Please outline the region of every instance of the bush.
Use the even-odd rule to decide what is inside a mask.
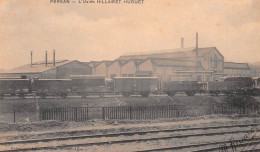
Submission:
[[[224,102],[231,105],[232,106],[240,108],[258,108],[260,104],[256,99],[251,96],[243,94],[234,94],[227,96],[224,100]]]

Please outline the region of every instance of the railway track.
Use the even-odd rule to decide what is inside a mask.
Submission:
[[[229,143],[231,141],[227,140],[226,141],[214,142],[204,143],[198,144],[194,144],[182,146],[178,146],[162,148],[154,149],[145,150],[137,151],[135,152],[154,152],[161,151],[178,150],[187,148],[191,148],[207,146],[213,146],[223,144]],[[249,144],[248,142],[249,140],[251,145],[260,143],[260,138],[255,138],[254,140],[246,139],[245,142],[247,143],[243,143],[241,144],[236,148],[246,146]],[[220,147],[218,146],[216,147],[203,149],[197,150],[191,150],[194,152],[204,152],[215,151],[219,151]],[[260,149],[256,148],[258,149],[243,150],[243,152],[247,151],[251,151],[253,150],[255,151],[260,150]],[[238,142],[241,140],[234,140],[234,142]],[[227,149],[230,146],[226,146]]]
[[[24,140],[1,142],[0,145],[2,147],[1,150],[9,152],[14,151],[30,151],[53,150],[77,147],[87,147],[96,146],[113,145],[134,143],[147,142],[166,140],[177,139],[184,139],[193,137],[212,136],[239,134],[247,133],[251,131],[250,127],[254,126],[258,126],[260,124],[251,124],[247,125],[222,126],[201,127],[191,128],[177,129],[157,130],[149,131],[127,132],[108,134],[89,135],[75,136],[66,137],[48,138],[42,139]],[[207,143],[173,147],[169,147],[156,149],[140,150],[143,151],[163,151],[179,149],[195,147],[207,146],[212,145],[217,143],[221,144],[227,141],[223,141],[221,142]],[[45,143],[49,146],[43,146],[39,147],[39,143]],[[255,137],[254,142],[259,142],[260,139]],[[178,134],[169,135],[170,133],[174,133],[177,132]],[[73,144],[66,144],[71,142],[73,140]],[[204,132],[208,130],[210,132]],[[87,138],[88,142],[85,142]],[[95,139],[92,142],[91,139]],[[102,139],[103,141],[98,140]]]

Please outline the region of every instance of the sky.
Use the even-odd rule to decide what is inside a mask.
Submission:
[[[144,52],[171,49],[177,49],[181,47],[181,37],[184,37],[184,47],[195,47],[195,36],[197,31],[199,34],[199,47],[215,47],[225,56],[225,61],[242,62],[247,62],[251,63],[260,61],[260,0],[144,0],[144,4],[104,4],[62,3],[50,3],[50,0],[43,0],[39,1],[31,0],[0,0],[0,69],[9,69],[30,63],[30,51],[33,51],[33,62],[45,60],[45,51],[48,51],[48,58],[52,61],[52,50],[56,49],[56,60],[66,59],[71,60],[77,60],[85,62],[95,60],[113,60],[124,54],[129,54],[137,52]]]

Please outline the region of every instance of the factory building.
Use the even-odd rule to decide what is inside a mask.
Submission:
[[[138,54],[121,56],[117,59],[112,62],[102,61],[98,63],[96,62],[89,62],[95,64],[93,73],[96,75],[102,75],[108,78],[112,79],[115,77],[158,77],[160,81],[212,81],[216,80],[220,77],[225,76],[250,76],[251,71],[247,63],[224,62],[224,57],[216,47],[208,47],[204,48],[182,48],[174,50],[162,50],[155,53]]]
[[[121,66],[121,75],[124,76],[153,76],[157,77],[162,81],[184,81],[186,80],[191,81],[195,80],[202,81],[211,81],[216,79],[221,76],[224,76],[224,58],[222,54],[218,50],[216,47],[209,47],[205,48],[184,48],[173,50],[166,50],[158,51],[158,53],[145,54],[137,55],[132,55],[122,56],[117,59],[120,60],[129,60],[126,62],[132,65],[131,67],[130,65],[126,68],[128,73],[124,74],[122,70],[124,65]],[[137,60],[138,62],[133,63]]]
[[[138,70],[138,66],[142,61],[143,63],[144,59],[131,59],[129,60],[128,60],[121,65],[121,77],[134,77],[139,75],[136,73]]]
[[[121,66],[125,64],[125,63],[129,61],[126,60],[116,60],[114,61],[107,66],[107,78],[109,78],[113,79],[115,77],[120,77],[121,75]]]
[[[92,71],[93,75],[97,75],[107,77],[108,73],[108,69],[107,67],[113,62],[111,61],[101,61],[97,62],[95,64],[91,65],[92,69]]]
[[[246,63],[241,63],[229,62],[225,62],[224,65],[224,72],[226,75],[227,76],[240,76],[244,77],[247,76],[251,76],[251,70],[248,64]]]
[[[121,56],[113,61],[108,61],[106,60],[100,61],[80,62],[76,60],[71,61],[67,60],[55,61],[55,50],[54,53],[54,57],[53,62],[47,62],[47,51],[46,54],[46,61],[44,62],[32,63],[32,52],[31,55],[31,64],[23,66],[7,71],[0,73],[0,76],[7,76],[16,77],[25,76],[29,78],[37,77],[47,79],[64,79],[69,78],[70,75],[97,75],[112,79],[115,77],[158,77],[159,81],[213,81],[223,76],[251,76],[251,70],[247,63],[224,62],[224,57],[216,47],[210,47],[198,48],[198,34],[196,34],[196,47],[190,48],[184,48],[184,38],[181,39],[181,48],[177,49],[164,50],[160,50],[156,52],[152,52],[138,54],[126,55]]]
[[[250,76],[251,71],[247,63],[224,62],[224,57],[216,47],[212,47],[198,48],[198,34],[196,34],[196,47],[192,48],[184,48],[184,38],[181,39],[181,48],[177,49],[167,50],[161,50],[157,52],[127,55],[121,56],[111,63],[107,65],[106,72],[106,78],[120,77],[158,77],[159,81],[212,81],[216,80],[220,77],[227,76]]]
[[[91,69],[92,68],[76,60],[59,60],[61,61],[49,62],[39,62],[33,63],[19,67],[0,73],[0,76],[9,77],[20,77],[33,78],[38,77],[36,78],[47,79],[66,79],[70,78],[70,75],[90,75],[92,74]]]

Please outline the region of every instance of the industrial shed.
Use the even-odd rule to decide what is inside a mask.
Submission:
[[[229,62],[225,62],[224,65],[224,73],[228,76],[250,76],[251,72],[251,70],[248,64],[246,63],[241,63]]]
[[[92,67],[92,71],[93,75],[97,75],[107,77],[107,67],[114,61],[100,61],[99,63]]]
[[[124,60],[131,61],[137,60],[142,61],[135,64],[129,62],[128,66],[123,72],[124,66],[121,65],[121,76],[132,76],[135,72],[135,76],[147,74],[147,76],[154,76],[158,77],[161,81],[170,81],[172,80],[177,81],[181,81],[185,80],[192,81],[196,80],[201,81],[211,81],[216,79],[219,77],[224,75],[223,67],[224,65],[224,58],[222,54],[218,50],[216,47],[208,47],[204,48],[182,48],[174,50],[163,50],[156,52],[131,55],[120,56],[117,60]]]
[[[43,62],[38,62],[30,64],[15,68],[11,70],[5,71],[1,73],[0,72],[0,76],[14,77],[18,77],[25,76],[28,78],[32,78],[37,77],[43,79],[67,79],[72,75],[91,75],[92,73],[92,69],[91,67],[80,62],[76,60],[62,60],[58,61],[55,61],[55,65],[53,62],[47,62],[49,63]]]

